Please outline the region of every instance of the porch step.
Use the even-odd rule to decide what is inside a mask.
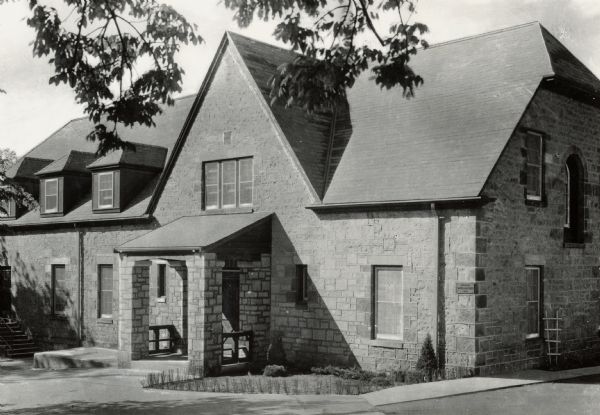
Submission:
[[[48,351],[35,353],[33,363],[33,368],[50,369],[57,370],[73,368],[95,368],[118,367],[118,351],[113,349],[109,349],[94,347],[86,348],[81,347],[77,348],[53,351]]]
[[[29,338],[18,321],[2,319],[0,322],[0,347],[8,358],[19,358],[30,357],[39,350],[31,338]]]

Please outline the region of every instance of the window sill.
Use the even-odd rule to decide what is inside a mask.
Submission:
[[[62,212],[53,212],[49,213],[42,213],[41,212],[40,217],[45,218],[56,217],[60,217],[64,216],[64,213]]]
[[[156,301],[159,303],[166,303],[166,297],[164,296],[160,297],[157,297]]]
[[[297,309],[306,310],[308,309],[308,303],[306,302],[296,302],[295,304],[295,308]]]
[[[564,244],[563,242],[563,247],[569,249],[584,249],[585,247],[585,243],[577,243],[565,242]]]
[[[104,213],[120,213],[121,211],[119,207],[109,207],[111,208],[106,207],[108,208],[98,208],[92,209],[93,213],[99,214]]]
[[[369,345],[372,346],[378,347],[393,348],[403,349],[404,347],[404,341],[399,339],[373,339],[369,340]]]
[[[64,321],[68,320],[68,316],[65,314],[56,314],[54,313],[50,315],[52,320]]]
[[[203,210],[201,214],[202,215],[212,215],[233,214],[238,214],[253,213],[255,208],[251,207],[241,207],[239,208],[231,208],[213,209]]]
[[[541,339],[541,336],[538,334],[532,334],[530,335],[526,335],[525,338],[526,341],[533,341]]]
[[[113,320],[112,317],[101,317],[97,319],[97,323],[102,324],[113,324]]]

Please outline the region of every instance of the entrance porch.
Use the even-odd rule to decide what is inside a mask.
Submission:
[[[205,373],[221,371],[223,366],[266,359],[270,322],[270,278],[271,272],[270,249],[271,230],[269,214],[210,215],[183,218],[119,247],[119,324],[118,339],[120,358],[123,362],[145,359],[156,353],[177,353],[187,358],[190,366],[201,367]]]

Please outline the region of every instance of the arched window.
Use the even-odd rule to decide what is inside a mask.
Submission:
[[[578,156],[572,153],[566,161],[566,198],[565,203],[566,207],[564,239],[565,243],[584,243],[584,173],[583,164]]]

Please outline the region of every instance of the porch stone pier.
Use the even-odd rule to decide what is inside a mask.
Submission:
[[[188,360],[191,367],[202,366],[204,373],[213,373],[219,371],[221,364],[222,312],[222,270],[224,263],[216,260],[216,253],[202,253],[194,255],[193,264],[188,264],[188,297]]]
[[[148,356],[149,326],[149,289],[150,261],[138,261],[124,256],[120,258],[119,275],[119,320],[118,339],[119,349],[122,353],[122,357],[126,360],[138,360]]]

